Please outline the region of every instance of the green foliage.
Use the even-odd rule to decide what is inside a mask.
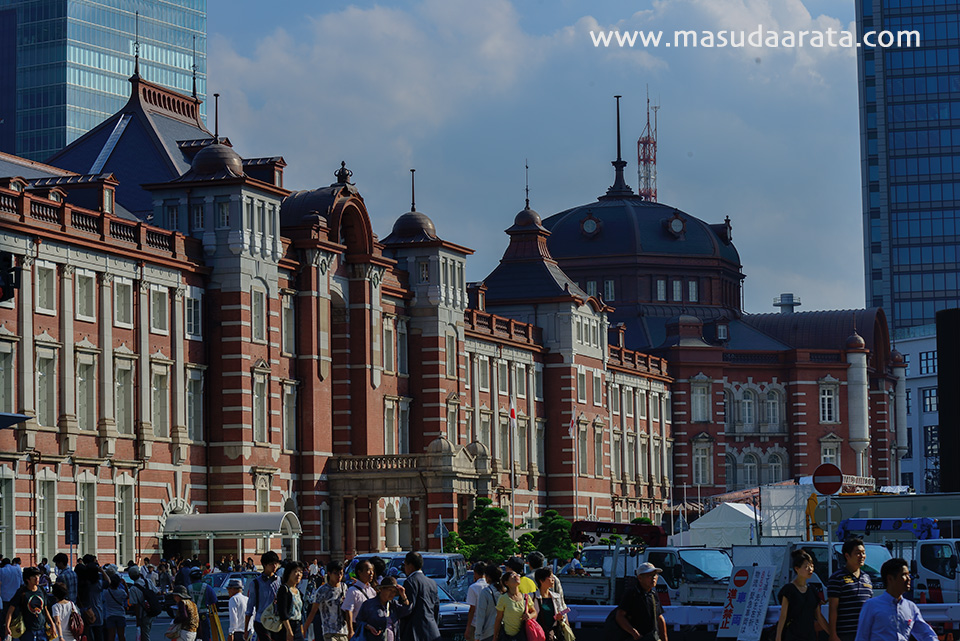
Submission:
[[[459,553],[463,555],[465,559],[473,559],[476,546],[466,543],[457,532],[451,531],[449,535],[444,542],[444,551],[448,553]]]
[[[555,510],[547,510],[540,518],[540,529],[533,536],[536,547],[549,560],[556,558],[564,561],[571,558],[577,547],[571,540],[572,523],[563,517]]]
[[[653,521],[647,517],[638,517],[631,520],[631,523],[649,525],[653,525]],[[646,545],[646,543],[642,537],[636,536],[634,537],[630,537],[629,542],[633,545]]]
[[[467,519],[462,522],[459,527],[459,537],[469,549],[470,555],[464,554],[471,562],[479,560],[486,560],[498,563],[517,552],[517,545],[511,537],[511,527],[507,519],[508,515],[506,511],[500,508],[492,507],[493,500],[486,497],[477,497],[476,506]]]
[[[517,542],[519,551],[524,557],[531,552],[537,549],[535,532],[527,532],[520,536]]]

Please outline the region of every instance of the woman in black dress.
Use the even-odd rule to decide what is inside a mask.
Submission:
[[[814,572],[814,562],[809,553],[803,550],[797,550],[792,553],[792,565],[796,575],[793,581],[782,588],[777,596],[781,604],[781,609],[776,631],[776,641],[816,641],[817,637],[814,622],[818,622],[823,630],[828,629],[820,608],[821,602],[819,592],[808,586],[807,582]]]

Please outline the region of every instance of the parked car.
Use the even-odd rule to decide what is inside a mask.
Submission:
[[[440,603],[439,611],[440,616],[439,627],[442,639],[446,641],[464,641],[469,608],[468,604],[456,600],[438,583],[438,595]],[[406,577],[400,577],[397,582],[402,585]]]
[[[350,560],[345,569],[345,576],[349,577],[353,576],[357,564],[362,560],[368,560],[374,557],[379,557],[384,560],[388,568],[393,566],[394,562],[398,563],[402,573],[402,561],[405,553],[389,552],[382,552],[380,553],[366,553],[357,555]]]
[[[242,580],[244,584],[243,593],[246,594],[250,583],[259,573],[252,571],[243,571],[239,572],[217,572],[208,574],[203,577],[203,581],[211,585],[214,589],[217,595],[218,612],[226,612],[229,600],[229,595],[226,588],[226,584],[229,579],[238,578]]]
[[[463,600],[466,596],[463,581],[468,572],[467,564],[462,554],[456,553],[422,553],[424,565],[422,571],[428,577],[433,579],[449,594],[455,599]],[[405,553],[396,556],[388,565],[389,568],[396,568],[402,573]],[[472,580],[472,570],[469,575]]]

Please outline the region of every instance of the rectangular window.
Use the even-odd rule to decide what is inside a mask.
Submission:
[[[117,514],[118,558],[128,560],[136,558],[134,520],[134,487],[130,485],[117,485],[116,489],[117,497]]]
[[[480,414],[479,433],[478,440],[491,451],[493,444],[490,439],[491,417],[488,413],[482,412]]]
[[[457,377],[457,366],[458,362],[457,353],[457,337],[448,333],[445,338],[445,357],[446,377],[452,379]]]
[[[15,556],[15,549],[14,542],[16,534],[14,510],[15,498],[15,483],[13,478],[0,478],[0,518],[6,527],[0,529],[0,552],[4,557],[11,558]]]
[[[524,472],[528,469],[529,457],[529,425],[527,419],[518,420],[518,434],[517,432],[518,447],[519,469]]]
[[[403,374],[408,374],[408,356],[407,333],[406,324],[404,320],[397,323],[397,359],[398,373]]]
[[[708,392],[708,387],[701,385],[695,385],[692,389],[692,421],[697,422],[706,422],[710,421],[709,403]]]
[[[500,395],[508,395],[509,379],[509,366],[507,362],[502,360],[498,362],[498,391]]]
[[[35,273],[37,286],[36,293],[36,311],[39,313],[52,314],[56,314],[56,271],[54,265],[46,263],[42,264],[38,262],[35,266]]]
[[[92,358],[85,355],[77,367],[77,396],[76,400],[77,410],[78,427],[83,430],[96,430],[96,388],[95,373],[96,369],[95,362]]]
[[[539,367],[534,368],[534,392],[535,400],[543,400],[543,370]]]
[[[85,482],[79,483],[78,496],[79,528],[79,549],[85,554],[96,554],[97,527],[96,523],[97,513],[96,483]]]
[[[604,460],[603,445],[603,430],[595,427],[594,432],[594,475],[597,477],[603,477],[603,464]]]
[[[649,477],[649,445],[647,439],[642,439],[640,445],[639,455],[640,471],[640,475],[642,482],[647,482]]]
[[[820,419],[820,423],[832,423],[837,421],[836,400],[836,389],[833,387],[821,387],[819,397]]]
[[[294,302],[296,297],[291,294],[281,295],[281,316],[282,338],[281,352],[288,354],[294,354],[296,350],[296,320]],[[390,343],[385,344],[390,345]]]
[[[527,373],[526,366],[522,365],[517,365],[515,371],[516,379],[515,383],[516,395],[519,398],[525,398],[527,394]]]
[[[683,301],[683,285],[682,281],[678,280],[674,280],[672,283],[672,290],[673,301]]]
[[[615,287],[614,280],[609,279],[604,281],[604,299],[607,303],[615,300]]]
[[[652,421],[658,422],[660,419],[660,394],[656,393],[650,393],[650,417]]]
[[[14,412],[15,398],[15,387],[14,382],[16,378],[16,374],[14,370],[14,355],[12,343],[4,342],[0,344],[0,412],[10,413]]]
[[[168,375],[166,371],[157,371],[155,370],[152,375],[151,402],[151,414],[154,432],[155,437],[165,438],[169,437],[169,396]]]
[[[824,443],[821,447],[821,462],[824,463],[837,464],[838,460],[838,445],[831,443]]]
[[[939,429],[937,425],[928,425],[923,427],[924,433],[924,455],[928,458],[935,458],[939,456]]]
[[[920,352],[920,375],[936,374],[938,369],[937,365],[937,352],[935,351]]]
[[[691,302],[698,302],[699,298],[698,285],[698,281],[688,281],[688,300]]]
[[[611,476],[614,481],[620,481],[622,477],[621,470],[622,450],[621,441],[621,437],[618,433],[613,435],[611,462]]]
[[[538,420],[536,423],[536,432],[535,436],[536,440],[536,464],[539,471],[546,472],[545,453],[545,437],[546,425],[544,421]]]
[[[912,414],[912,390],[908,388],[905,391],[906,410],[907,414]]]
[[[609,407],[612,414],[620,414],[620,388],[616,385],[611,385],[608,392],[609,398]]]
[[[393,325],[394,319],[391,317],[384,318],[383,333],[383,369],[387,372],[393,372],[395,368],[394,335],[394,329]]]
[[[587,286],[586,289],[588,296],[596,296],[597,292],[597,281],[591,280],[586,283]]]
[[[77,271],[75,276],[76,280],[76,315],[77,319],[92,322],[96,322],[96,284],[95,275],[91,272],[83,272]]]
[[[588,462],[587,447],[587,431],[585,427],[581,427],[578,434],[578,471],[579,475],[583,476],[587,475]]]
[[[458,405],[447,405],[446,423],[447,437],[450,442],[454,444],[458,443]]]
[[[395,401],[390,400],[386,400],[384,408],[384,439],[385,454],[390,455],[397,454],[397,443],[395,413]]]
[[[134,435],[134,379],[133,360],[118,361],[115,371],[115,388],[116,396],[115,400],[116,410],[116,422],[118,433],[124,435]]]
[[[509,469],[511,463],[510,440],[510,434],[509,423],[506,418],[502,418],[499,425],[499,456],[503,469]]]
[[[602,406],[603,402],[602,393],[602,380],[599,372],[594,372],[592,377],[593,383],[593,404],[596,406]]]
[[[103,189],[103,201],[102,208],[103,212],[108,214],[112,214],[114,209],[114,193],[112,189]]]
[[[289,384],[283,386],[282,411],[283,435],[283,449],[293,451],[297,449],[297,391],[296,386]]]
[[[646,419],[648,414],[648,396],[646,390],[639,390],[638,394],[639,394],[637,403],[638,419]]]
[[[267,404],[267,384],[266,375],[257,373],[254,377],[253,392],[253,406],[252,404],[253,416],[254,441],[263,443],[268,441]]]
[[[631,388],[624,388],[623,394],[624,406],[624,412],[626,417],[631,418],[634,416],[634,390]]]
[[[193,203],[191,206],[191,211],[192,229],[195,231],[202,231],[205,227],[204,212],[205,208],[203,203]]]
[[[575,321],[576,331],[576,341],[579,343],[583,343],[583,323],[581,317],[576,317]]]
[[[120,278],[116,278],[113,285],[114,299],[114,324],[119,327],[133,328],[133,285],[132,281]]]
[[[230,205],[229,201],[221,201],[217,203],[217,210],[218,214],[217,216],[218,228],[230,228]]]
[[[409,439],[409,407],[407,401],[403,400],[399,403],[398,422],[398,448],[400,454],[410,454]]]
[[[695,446],[693,454],[693,485],[705,485],[710,483],[709,478],[710,453],[708,447],[704,446]]]
[[[655,479],[655,482],[660,483],[662,479],[663,468],[662,468],[661,445],[659,439],[655,439],[653,449],[653,471]]]
[[[637,457],[636,440],[634,436],[627,436],[627,466],[628,480],[632,482],[636,480],[637,472]]]
[[[478,381],[479,391],[489,391],[490,385],[489,379],[490,377],[490,363],[488,358],[481,355],[478,359]]]
[[[666,279],[657,279],[656,284],[656,301],[667,301],[666,284]]]
[[[587,399],[586,384],[586,372],[580,369],[577,373],[577,394],[578,402],[582,403],[586,403]]]
[[[913,459],[913,427],[907,427],[906,430],[907,434],[906,445],[906,452],[904,456],[905,459]]]
[[[202,339],[202,302],[201,295],[198,291],[195,295],[191,296],[188,295],[185,299],[185,312],[186,320],[185,324],[186,334],[189,338],[198,339]]]
[[[921,390],[923,413],[938,412],[938,392],[937,388],[927,388]]]
[[[57,507],[56,482],[48,480],[38,482],[37,507],[37,543],[40,556],[50,558],[58,552],[57,545],[57,537],[58,531],[57,518],[58,514]]]
[[[255,289],[251,291],[251,312],[252,334],[252,340],[259,342],[265,342],[267,334],[266,321],[267,316],[266,305],[266,295],[264,291]]]
[[[164,287],[155,285],[151,287],[151,332],[165,335],[168,331],[168,325],[169,311],[168,307],[169,299],[168,290]]]
[[[428,262],[424,261],[419,263],[419,282],[422,284],[430,282],[430,271]]]
[[[331,547],[331,530],[328,504],[324,504],[321,508],[319,512],[320,545],[322,553],[329,552]]]
[[[55,353],[51,350],[37,350],[37,420],[41,426],[50,427],[57,427],[57,393],[56,360]]]
[[[176,204],[169,204],[165,206],[167,225],[170,230],[179,231],[179,206]]]
[[[186,405],[188,438],[194,441],[202,441],[204,437],[203,432],[203,377],[202,370],[190,369],[188,372]]]

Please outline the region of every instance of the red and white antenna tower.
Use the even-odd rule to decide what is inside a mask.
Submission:
[[[648,89],[647,94],[647,120],[646,125],[637,141],[638,155],[638,192],[646,201],[657,202],[657,171],[656,167],[657,149],[657,113],[660,105],[653,105],[653,123],[651,127],[651,107]]]

